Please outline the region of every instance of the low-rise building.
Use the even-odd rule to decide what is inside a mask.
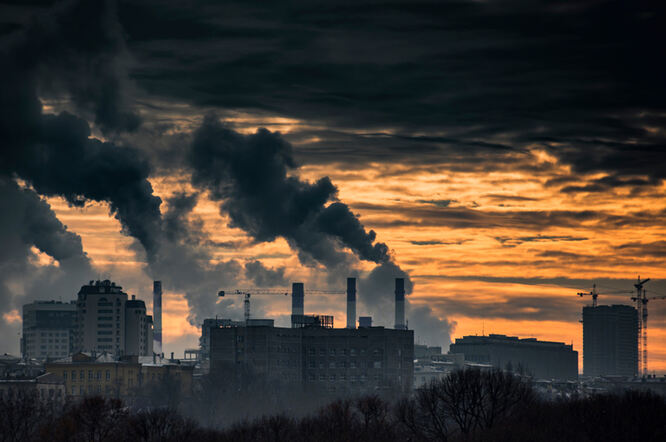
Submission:
[[[9,399],[24,394],[32,395],[42,401],[54,401],[60,403],[64,402],[66,396],[64,379],[52,373],[46,373],[31,379],[4,379],[0,380],[0,399]]]
[[[486,336],[466,336],[456,339],[455,343],[451,344],[449,354],[462,353],[466,361],[484,364],[489,364],[500,369],[544,379],[557,379],[576,380],[578,376],[578,352],[573,350],[572,346],[559,342],[539,341],[534,338],[521,339],[504,335],[492,334]]]
[[[100,395],[106,397],[129,399],[142,393],[142,388],[154,382],[159,382],[168,378],[178,382],[183,394],[190,395],[192,390],[192,366],[170,363],[154,357],[145,358],[133,357],[117,358],[108,353],[97,355],[82,353],[78,353],[69,357],[46,363],[46,370],[63,378],[68,396]]]

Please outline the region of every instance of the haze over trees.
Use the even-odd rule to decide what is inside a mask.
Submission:
[[[500,371],[481,371],[468,369],[452,373],[448,378],[433,382],[409,397],[393,398],[374,396],[340,399],[306,412],[307,406],[292,414],[267,414],[252,420],[242,419],[230,424],[225,415],[235,406],[261,407],[262,401],[258,394],[245,395],[240,392],[228,392],[217,398],[227,402],[227,406],[214,408],[208,415],[197,415],[212,403],[211,395],[200,397],[198,407],[193,403],[180,403],[180,408],[127,405],[117,400],[92,397],[58,406],[25,393],[0,398],[0,441],[179,441],[186,440],[209,441],[362,441],[367,442],[392,440],[453,442],[458,441],[607,441],[619,440],[666,441],[666,401],[663,397],[643,392],[630,392],[548,401],[538,396],[528,383],[517,377]],[[214,393],[223,393],[224,388],[221,384]],[[306,398],[294,399],[308,405]]]

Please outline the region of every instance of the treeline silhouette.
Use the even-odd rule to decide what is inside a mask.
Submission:
[[[372,396],[336,400],[302,416],[279,414],[246,420],[219,427],[207,419],[204,423],[191,417],[191,404],[183,403],[180,408],[128,405],[118,400],[90,397],[62,404],[41,401],[32,394],[25,392],[0,399],[0,441],[241,441],[332,441],[483,441],[666,441],[666,399],[648,392],[631,391],[618,394],[604,394],[551,401],[540,398],[526,382],[508,373],[467,369],[455,372],[444,379],[435,381],[408,397],[390,399]],[[234,397],[227,397],[227,401],[233,403]],[[229,422],[221,416],[220,422]]]

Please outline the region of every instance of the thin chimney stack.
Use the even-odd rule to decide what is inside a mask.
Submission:
[[[158,355],[162,354],[162,288],[161,281],[154,281],[153,290],[153,321],[154,325],[153,336],[153,352]]]
[[[347,278],[347,329],[356,329],[356,278],[351,278]]]
[[[398,330],[406,330],[405,321],[405,297],[404,282],[404,278],[395,278],[395,324],[394,328]]]

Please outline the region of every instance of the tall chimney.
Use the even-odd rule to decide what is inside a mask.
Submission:
[[[406,329],[404,317],[405,315],[404,311],[405,297],[404,282],[404,278],[395,278],[395,329],[402,330]]]
[[[301,318],[297,321],[302,323],[302,317],[304,314],[304,284],[300,282],[292,283],[292,326],[294,323],[294,319],[300,316]]]
[[[153,352],[157,354],[162,354],[162,290],[161,281],[154,281],[153,290],[153,321],[154,325],[153,336]]]
[[[356,278],[347,278],[347,329],[356,329]]]

